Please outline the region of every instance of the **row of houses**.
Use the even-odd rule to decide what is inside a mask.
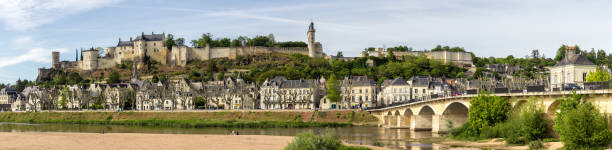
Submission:
[[[453,86],[447,82],[421,76],[413,77],[408,80],[401,78],[386,80],[379,86],[375,81],[365,76],[351,76],[339,81],[341,97],[340,101],[332,102],[326,97],[327,83],[326,78],[291,80],[281,76],[266,80],[260,85],[245,82],[240,74],[236,78],[228,77],[222,81],[192,82],[186,79],[174,80],[156,83],[139,80],[135,76],[130,83],[75,85],[48,87],[34,86],[26,87],[21,93],[10,87],[0,90],[0,111],[7,111],[74,110],[96,110],[100,109],[121,111],[125,109],[142,111],[157,110],[183,110],[206,109],[356,109],[388,105],[415,100],[450,95]]]

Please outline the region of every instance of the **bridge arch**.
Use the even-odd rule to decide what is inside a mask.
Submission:
[[[403,113],[402,118],[403,118],[401,123],[400,126],[405,127],[407,127],[411,126],[412,120],[412,118],[414,115],[413,111],[409,108],[408,108],[404,110],[403,109]]]
[[[448,131],[450,126],[450,128],[455,128],[459,127],[467,122],[468,118],[468,111],[469,105],[467,105],[463,102],[457,101],[456,102],[452,102],[448,104],[447,105],[443,111],[442,114],[439,124],[439,130],[437,131]]]
[[[415,116],[414,130],[431,130],[433,126],[432,127],[433,116],[436,114],[433,108],[434,107],[432,107],[428,105],[425,105],[421,107],[418,112]]]
[[[528,101],[524,99],[520,99],[518,100],[517,100],[514,104],[512,108],[514,109],[518,109],[519,108]]]
[[[552,102],[546,109],[546,113],[551,119],[555,119],[554,118],[555,113],[559,111],[559,108],[558,108],[562,100],[556,100]]]
[[[392,118],[392,115],[393,117],[392,111],[387,111],[386,115],[384,117],[384,126],[390,126],[392,121],[391,122]]]
[[[399,127],[400,125],[400,123],[402,119],[401,116],[402,118],[400,110],[395,110],[392,117],[392,121],[390,127]]]

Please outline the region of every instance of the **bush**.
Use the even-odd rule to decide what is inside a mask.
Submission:
[[[506,142],[510,144],[526,144],[531,141],[538,140],[545,138],[547,130],[547,119],[545,118],[543,110],[539,109],[536,103],[536,99],[530,97],[530,100],[512,113],[510,117],[503,130],[507,132],[505,136],[506,138]]]
[[[510,103],[502,97],[495,96],[491,96],[489,93],[485,92],[480,94],[476,97],[472,98],[469,111],[468,112],[468,122],[471,124],[470,127],[473,134],[478,135],[482,130],[484,128],[488,126],[492,126],[498,123],[502,122],[506,120],[509,112],[510,112]]]
[[[545,148],[542,141],[538,140],[537,141],[533,141],[529,142],[528,150],[538,150],[545,149]]]
[[[575,93],[570,97],[563,100],[559,106],[560,111],[556,113],[555,123],[553,128],[558,134],[566,149],[603,149],[609,144],[611,137],[611,132],[607,129],[608,121],[606,117],[601,115],[598,108],[579,95]]]
[[[319,135],[315,136],[311,131],[306,133],[298,134],[294,140],[284,149],[287,150],[370,150],[369,148],[361,147],[357,147],[347,146],[343,145],[337,134],[333,133],[328,133],[323,135]]]
[[[542,110],[537,107],[535,99],[530,99],[528,102],[518,109],[512,111],[512,113],[503,113],[507,107],[494,107],[491,105],[510,105],[502,102],[503,99],[492,97],[486,94],[482,94],[473,99],[469,118],[475,120],[480,119],[480,120],[469,122],[460,127],[450,130],[451,136],[457,139],[472,140],[476,140],[488,138],[504,138],[508,144],[526,144],[530,141],[543,139],[546,135],[547,127],[547,120],[546,120]],[[473,127],[475,121],[481,123],[481,127]],[[486,112],[496,112],[497,116],[487,116],[495,113],[484,113]],[[485,112],[472,112],[472,109]],[[505,117],[506,117],[506,121],[500,122]],[[478,117],[472,117],[479,113]],[[481,118],[489,118],[488,120],[484,120]],[[484,107],[490,107],[485,110]]]

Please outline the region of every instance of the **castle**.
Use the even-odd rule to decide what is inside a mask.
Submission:
[[[169,47],[165,44],[166,38],[165,33],[159,34],[151,33],[149,36],[143,33],[135,38],[128,41],[123,41],[119,37],[118,45],[111,47],[106,47],[106,56],[101,56],[99,51],[93,48],[85,51],[81,50],[81,57],[79,61],[78,50],[74,61],[60,61],[60,52],[52,51],[52,68],[57,69],[77,71],[94,71],[100,69],[104,69],[111,68],[126,61],[133,62],[142,66],[142,61],[147,57],[164,65],[179,66],[185,66],[189,60],[208,60],[216,58],[225,58],[234,59],[238,56],[254,55],[259,54],[278,53],[293,54],[297,53],[319,58],[325,56],[322,50],[322,45],[315,41],[315,34],[314,23],[311,22],[307,31],[307,39],[308,37],[307,47],[272,47],[252,46],[230,47],[210,47],[210,45],[200,48],[190,47],[183,45],[176,45]]]

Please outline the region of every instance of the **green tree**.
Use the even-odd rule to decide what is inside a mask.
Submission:
[[[119,83],[120,81],[120,76],[119,72],[118,72],[114,70],[110,72],[110,74],[106,80],[106,82],[110,84],[115,83]]]
[[[508,121],[503,124],[498,124],[498,126],[507,127],[501,130],[506,130],[510,134],[505,136],[507,143],[512,144],[526,144],[532,141],[540,140],[546,137],[546,134],[548,130],[547,120],[541,107],[538,108],[537,99],[531,96],[528,101],[517,109],[513,111]]]
[[[177,45],[181,45],[181,46],[185,44],[184,41],[185,43],[185,39],[183,38],[177,38],[176,41],[175,45],[176,44]]]
[[[225,73],[224,72],[220,72],[219,74],[218,72],[216,79],[217,77],[217,81],[221,81],[224,80]]]
[[[338,80],[335,74],[331,74],[328,80],[327,81],[327,99],[331,100],[329,101],[332,102],[338,102],[340,99],[340,89]]]
[[[157,74],[153,75],[153,76],[151,80],[151,82],[155,83],[159,82],[159,78]]]
[[[194,106],[196,109],[204,109],[206,104],[205,100],[201,97],[199,96],[197,97],[193,100]]]
[[[586,77],[586,82],[597,82],[610,81],[612,78],[612,77],[607,71],[598,68],[595,72],[589,72]]]
[[[508,118],[508,114],[510,111],[510,103],[505,99],[501,97],[496,96],[492,96],[487,92],[479,93],[477,97],[473,97],[470,102],[470,108],[468,112],[468,121],[470,125],[472,133],[478,134],[486,127],[492,126],[496,124],[504,121]]]
[[[554,125],[553,128],[559,136],[564,145],[564,149],[604,149],[610,142],[612,133],[608,129],[608,120],[606,115],[602,115],[597,107],[585,99],[584,95],[579,95],[575,93],[570,97],[560,100],[560,105],[558,106],[560,111],[555,113]]]
[[[176,44],[175,39],[174,41],[174,36],[172,34],[168,34],[166,39],[165,44],[169,50],[170,49],[171,49],[173,45],[174,47]]]

